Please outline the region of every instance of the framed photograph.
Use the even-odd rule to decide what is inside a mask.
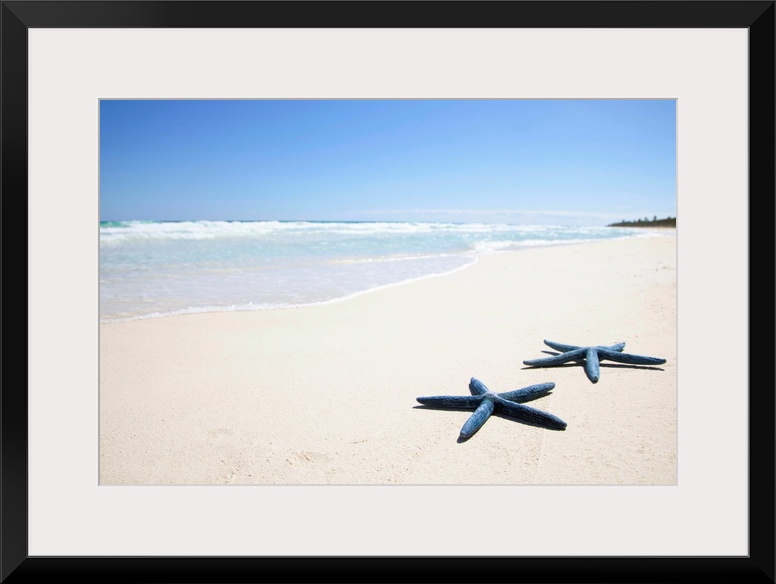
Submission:
[[[85,581],[235,582],[252,581],[498,581],[505,570],[517,581],[628,582],[645,581],[774,582],[774,428],[773,371],[750,357],[751,340],[773,354],[774,146],[774,2],[69,2],[2,2],[2,176],[6,318],[24,306],[26,323],[7,322],[2,417],[2,582],[29,582],[70,577]],[[24,361],[24,383],[8,365]]]

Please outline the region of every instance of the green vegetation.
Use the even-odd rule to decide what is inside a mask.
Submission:
[[[626,221],[624,220],[618,223],[613,223],[606,226],[612,227],[669,227],[676,228],[676,218],[669,217],[662,219],[658,219],[656,215],[651,221],[646,217],[643,219],[639,219],[635,221]]]

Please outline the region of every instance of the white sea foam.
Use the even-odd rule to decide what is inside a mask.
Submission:
[[[597,227],[573,227],[533,225],[486,224],[474,223],[465,224],[449,223],[399,222],[326,222],[292,221],[202,221],[156,222],[146,221],[106,222],[100,226],[100,241],[107,244],[129,240],[177,239],[205,239],[247,237],[260,237],[285,232],[312,232],[345,235],[360,234],[364,235],[419,234],[473,234],[512,233],[517,236],[544,233],[555,236],[567,233],[598,233],[607,228]]]

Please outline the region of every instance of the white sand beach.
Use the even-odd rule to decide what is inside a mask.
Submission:
[[[371,484],[435,485],[452,484],[542,484],[673,485],[677,482],[676,231],[661,230],[661,236],[530,249],[483,255],[475,265],[449,274],[376,290],[344,301],[292,309],[183,315],[100,325],[100,483],[106,485],[272,484],[276,485]],[[552,413],[569,424],[564,431],[548,430],[494,414],[470,440],[458,441],[459,431],[471,412],[423,408],[415,399],[422,395],[466,395],[473,376],[497,393],[543,382],[555,382],[553,393],[525,404]],[[545,368],[527,368],[522,361],[548,356],[545,339],[573,345],[599,345],[625,341],[625,352],[667,359],[658,367],[629,366],[603,361],[599,383],[590,383],[580,365]]]

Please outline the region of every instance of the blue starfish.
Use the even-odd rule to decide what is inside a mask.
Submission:
[[[561,430],[566,428],[566,422],[549,413],[520,404],[535,399],[546,394],[555,387],[555,383],[546,383],[533,385],[517,390],[499,393],[491,392],[482,382],[475,378],[471,378],[469,385],[471,396],[442,396],[418,397],[417,402],[433,407],[455,409],[474,409],[475,411],[462,427],[460,433],[461,438],[468,438],[481,428],[493,412],[496,406],[505,413],[511,416],[551,429]]]
[[[551,367],[571,361],[584,360],[586,376],[595,384],[600,378],[599,362],[605,359],[621,363],[640,365],[657,365],[664,364],[667,360],[659,358],[623,353],[625,342],[607,346],[591,346],[583,347],[552,342],[545,339],[544,343],[554,349],[561,352],[561,354],[545,358],[522,361],[526,365],[540,367]]]

